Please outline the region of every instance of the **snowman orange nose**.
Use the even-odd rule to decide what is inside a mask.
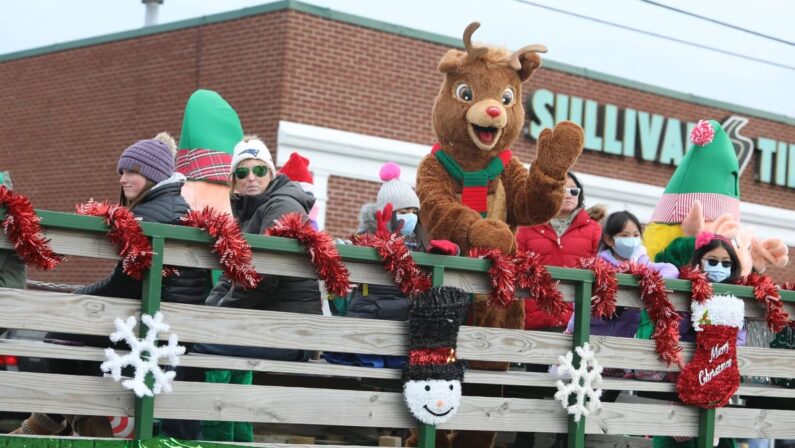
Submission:
[[[442,400],[437,400],[436,405],[437,408],[440,409],[444,407],[444,401]]]

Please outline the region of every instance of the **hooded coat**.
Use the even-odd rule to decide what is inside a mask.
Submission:
[[[321,314],[321,296],[317,280],[260,274],[261,280],[256,288],[249,290],[233,286],[226,276],[222,276],[207,299],[205,304],[229,307],[312,314]],[[232,201],[232,211],[244,233],[264,234],[267,229],[273,226],[276,220],[289,213],[298,213],[305,217],[314,205],[315,199],[311,194],[305,192],[299,184],[291,181],[284,175],[277,175],[262,194],[254,196],[237,196]]]

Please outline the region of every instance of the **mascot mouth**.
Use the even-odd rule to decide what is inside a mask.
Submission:
[[[500,136],[503,129],[491,126],[485,127],[470,123],[468,131],[469,130],[470,137],[477,146],[484,150],[489,150],[494,147]]]
[[[427,405],[424,405],[423,408],[428,412],[433,415],[437,417],[440,417],[448,415],[453,409],[452,407],[446,411],[442,413],[437,413],[430,410]]]

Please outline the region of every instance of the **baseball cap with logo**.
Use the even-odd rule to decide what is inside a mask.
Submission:
[[[231,170],[233,173],[241,162],[250,159],[256,159],[265,163],[268,167],[271,173],[275,174],[275,167],[270,153],[266,145],[259,139],[255,137],[243,137],[245,138],[234,147],[231,166]]]

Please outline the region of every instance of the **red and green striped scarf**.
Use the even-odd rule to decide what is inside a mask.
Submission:
[[[487,213],[488,182],[493,180],[502,173],[512,156],[512,151],[508,149],[504,150],[491,160],[486,168],[482,170],[469,172],[463,170],[457,162],[449,155],[442,150],[440,144],[436,143],[432,148],[432,153],[454,179],[463,186],[462,197],[462,203],[479,213],[482,217],[486,217]]]

